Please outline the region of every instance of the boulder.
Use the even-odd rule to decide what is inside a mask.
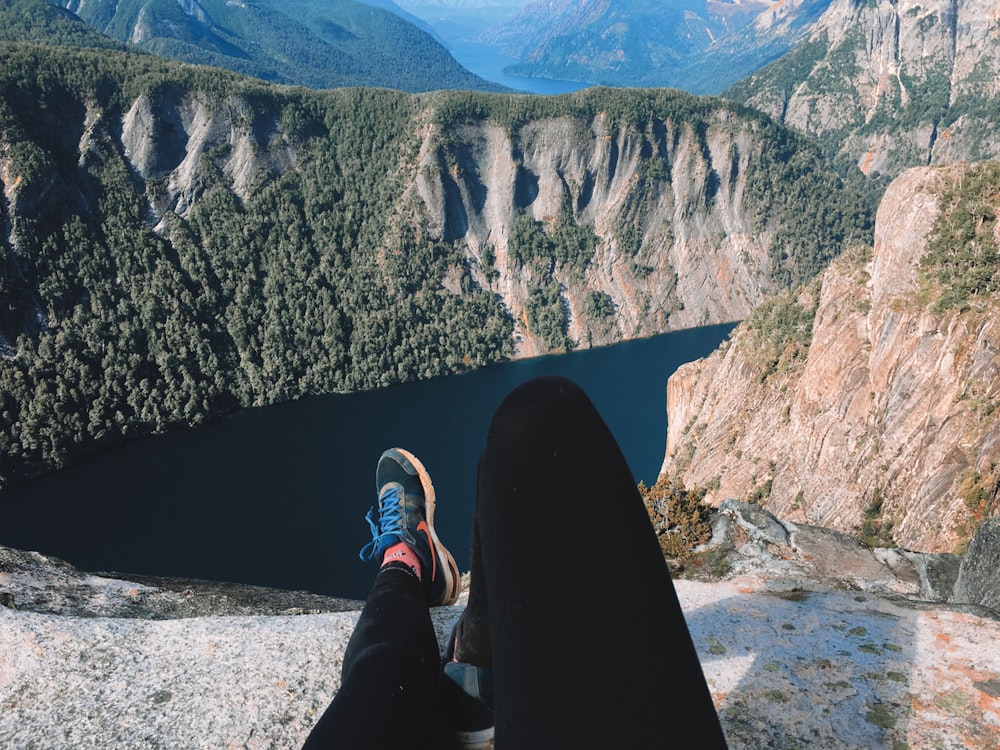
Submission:
[[[995,518],[982,524],[971,540],[963,557],[951,602],[966,603],[980,605],[1000,613],[1000,519]]]

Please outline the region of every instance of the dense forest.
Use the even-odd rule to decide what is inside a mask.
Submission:
[[[0,43],[0,166],[6,198],[0,207],[0,486],[60,465],[73,455],[132,436],[200,423],[250,405],[269,404],[309,394],[366,389],[478,367],[511,357],[514,321],[498,295],[475,281],[461,246],[429,233],[415,209],[401,213],[407,165],[416,163],[421,115],[430,109],[443,133],[473,119],[489,119],[515,132],[534,117],[607,113],[621,127],[649,133],[666,117],[685,117],[697,125],[716,105],[676,92],[596,91],[549,99],[455,92],[414,96],[375,88],[326,92],[276,87],[232,74],[124,52],[47,47]],[[871,200],[823,169],[814,147],[747,110],[766,139],[750,182],[760,226],[778,225],[775,275],[792,283],[816,272],[848,241],[870,231]],[[123,125],[135,101],[170,102],[188,97],[240,118],[260,165],[251,188],[239,193],[223,167],[237,146],[225,139],[200,154],[186,210],[161,207],[176,160],[139,175],[123,142]],[[550,274],[554,268],[585,267],[599,237],[576,221],[571,205],[559,226],[544,227],[522,219],[514,244],[521,263],[547,268],[531,295],[530,314],[550,329],[553,347],[566,342],[560,287]],[[600,321],[611,313],[608,296],[597,291],[587,297],[588,310]],[[170,129],[161,122],[164,154],[170,155]],[[264,157],[277,152],[288,164],[279,169]]]

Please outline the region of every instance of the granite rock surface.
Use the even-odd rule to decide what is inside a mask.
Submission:
[[[731,567],[723,580],[677,580],[678,592],[731,748],[996,748],[1000,743],[1000,616],[984,607],[922,600],[920,575],[904,556],[853,549],[852,563],[837,567],[836,558],[847,560],[848,541],[835,534],[786,524],[765,513],[747,512],[739,505],[726,506],[707,552],[726,555]],[[40,555],[3,550],[0,566],[0,746],[7,748],[284,748],[299,746],[338,688],[343,652],[358,617],[358,610],[338,611],[345,603],[315,597],[286,608],[284,596],[257,589],[227,596],[224,583],[207,590],[89,575]],[[441,643],[462,610],[460,604],[431,610]]]

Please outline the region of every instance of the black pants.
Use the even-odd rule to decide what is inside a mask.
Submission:
[[[668,571],[630,471],[611,433],[582,390],[563,378],[539,378],[516,389],[503,402],[492,420],[479,469],[473,561],[473,594],[477,609],[488,610],[496,702],[496,746],[498,750],[570,748],[726,748],[724,738]],[[448,728],[438,699],[439,652],[418,581],[404,572],[388,570],[379,575],[345,655],[341,688],[308,740],[307,748],[448,747]]]

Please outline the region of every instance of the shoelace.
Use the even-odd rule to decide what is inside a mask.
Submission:
[[[375,559],[394,543],[400,540],[404,525],[402,494],[401,487],[391,487],[379,499],[379,506],[370,508],[365,517],[370,527],[373,539],[362,548],[359,554],[361,560],[367,562]]]

